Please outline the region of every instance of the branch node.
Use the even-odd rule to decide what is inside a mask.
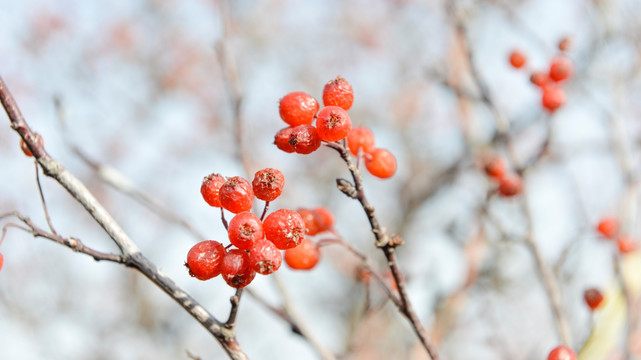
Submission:
[[[358,191],[357,190],[352,183],[350,183],[347,179],[337,178],[336,181],[337,188],[346,195],[351,198],[356,199],[357,199],[358,195]]]

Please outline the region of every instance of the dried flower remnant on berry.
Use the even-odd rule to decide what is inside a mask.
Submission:
[[[300,214],[292,210],[284,209],[280,209],[271,213],[266,217],[263,223],[263,226],[267,240],[272,241],[278,249],[285,250],[299,245],[306,232],[305,224]]]
[[[279,197],[283,189],[285,181],[284,175],[278,169],[266,168],[255,173],[252,183],[252,187],[255,195],[258,199],[266,201],[272,201]]]
[[[354,98],[353,89],[350,83],[345,79],[338,75],[335,79],[331,80],[324,86],[323,95],[323,104],[326,106],[338,106],[345,110],[349,110],[353,103]]]
[[[323,140],[330,142],[333,142],[341,140],[347,137],[352,128],[350,118],[346,111],[342,108],[337,106],[327,106],[320,110],[317,116],[316,125],[319,137]]]
[[[282,263],[282,255],[281,253],[272,242],[264,239],[255,242],[249,252],[250,262],[252,269],[258,273],[265,275],[273,273],[279,269]]]
[[[252,268],[250,262],[249,255],[246,251],[238,249],[232,249],[223,258],[221,266],[221,273],[223,278],[228,285],[234,288],[242,288],[250,284],[257,273]]]
[[[263,225],[259,218],[251,212],[241,212],[234,216],[229,223],[228,228],[228,236],[231,243],[239,249],[248,250],[251,248],[256,241],[263,239],[264,235]]]
[[[235,176],[228,179],[221,187],[219,192],[220,196],[220,200],[222,207],[231,212],[236,214],[245,211],[250,211],[253,205],[254,195],[251,184],[245,179],[239,176]]]

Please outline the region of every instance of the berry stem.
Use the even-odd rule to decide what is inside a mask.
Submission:
[[[224,211],[223,207],[220,207],[221,215],[221,220],[226,230],[228,230],[228,223],[226,219],[225,218]]]
[[[263,211],[261,215],[260,220],[263,221],[266,215],[269,208],[270,202],[271,201],[265,201],[265,203]]]
[[[238,288],[236,291],[235,295],[230,298],[231,308],[229,316],[227,321],[226,321],[224,326],[228,329],[233,330],[235,323],[238,310],[241,298],[243,292],[243,288]]]

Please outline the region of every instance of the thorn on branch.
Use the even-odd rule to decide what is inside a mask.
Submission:
[[[341,178],[337,178],[339,179],[336,179],[337,188],[346,195],[356,200],[358,196],[358,192],[352,183],[351,183],[347,180]]]

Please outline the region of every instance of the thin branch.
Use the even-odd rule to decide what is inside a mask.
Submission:
[[[52,233],[57,235],[57,233],[53,226],[48,210],[43,191],[40,179],[38,163],[34,161],[35,172],[36,176],[36,180],[38,188],[41,201],[45,215],[46,221]]]
[[[238,288],[236,291],[235,295],[230,298],[231,308],[230,313],[228,319],[225,324],[225,327],[229,329],[234,329],[235,325],[236,318],[240,302],[243,291],[243,288]]]

